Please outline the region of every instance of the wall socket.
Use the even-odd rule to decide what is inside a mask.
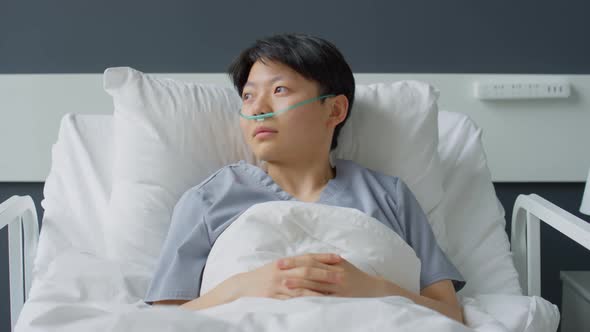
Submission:
[[[486,100],[530,99],[561,98],[566,98],[570,96],[571,90],[569,82],[561,81],[503,81],[501,82],[488,81],[484,82],[474,82],[474,96],[479,99]]]

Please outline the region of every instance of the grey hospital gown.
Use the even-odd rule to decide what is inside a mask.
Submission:
[[[278,200],[297,200],[293,196],[282,190],[262,168],[241,161],[234,164],[223,167],[201,183],[187,191],[180,199],[174,209],[170,229],[162,249],[156,269],[144,300],[148,303],[161,300],[191,300],[198,297],[201,281],[201,276],[209,253],[215,240],[241,213],[254,204]],[[437,244],[426,216],[412,193],[404,182],[397,177],[388,176],[365,168],[352,161],[337,159],[333,162],[336,169],[336,176],[330,180],[322,192],[317,203],[358,209],[375,218],[399,234],[415,251],[421,262],[420,287],[423,288],[435,282],[446,279],[452,280],[457,291],[466,283],[461,275]]]

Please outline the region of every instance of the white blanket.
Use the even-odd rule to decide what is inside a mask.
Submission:
[[[354,265],[368,274],[381,276],[413,292],[419,292],[420,261],[413,250],[397,233],[374,218],[356,209],[310,203],[283,201],[274,201],[254,205],[244,212],[218,237],[208,257],[202,280],[201,294],[205,293],[218,284],[235,274],[252,270],[283,257],[289,257],[309,253],[337,253]]]
[[[509,295],[488,295],[462,299],[467,326],[463,326],[433,311],[413,303],[407,299],[399,297],[369,298],[307,297],[288,300],[277,300],[262,298],[246,298],[198,312],[186,310],[175,306],[148,306],[142,300],[152,274],[140,265],[117,263],[88,253],[72,251],[61,253],[44,271],[37,271],[29,299],[25,305],[17,324],[17,331],[170,331],[189,331],[202,330],[210,332],[223,331],[413,331],[421,330],[448,331],[543,331],[551,320],[552,311],[542,306],[544,302],[532,297]]]
[[[50,264],[36,267],[29,298],[22,311],[16,327],[17,331],[185,331],[203,330],[211,332],[220,331],[407,331],[426,330],[449,331],[534,331],[536,324],[546,324],[552,311],[537,305],[534,298],[510,295],[489,295],[463,300],[466,327],[430,309],[417,305],[402,297],[364,298],[308,297],[285,300],[249,297],[202,311],[192,311],[173,306],[150,306],[142,302],[152,274],[148,268],[137,264],[117,262],[71,248],[58,255]],[[258,205],[244,213],[219,239],[208,263],[207,283],[214,286],[216,281],[241,269],[249,269],[274,257],[270,255],[255,256],[261,249],[278,250],[280,255],[295,253],[301,250],[336,250],[364,269],[391,278],[406,278],[411,286],[411,278],[417,278],[414,254],[396,234],[385,226],[356,210],[340,208],[315,206],[311,209],[295,204]],[[231,263],[236,252],[248,263],[237,268],[215,268],[216,264]],[[286,251],[285,243],[297,243],[296,249]],[[396,269],[395,265],[405,260],[404,269]],[[264,231],[276,231],[280,236],[273,237]],[[302,236],[293,242],[293,233]],[[411,272],[401,274],[394,270]],[[358,255],[348,255],[355,250]]]

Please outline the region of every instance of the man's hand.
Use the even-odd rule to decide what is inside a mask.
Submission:
[[[374,297],[387,296],[388,293],[382,284],[380,279],[366,273],[341,257],[340,262],[330,267],[337,272],[336,277],[336,282],[332,283],[324,283],[297,276],[288,278],[286,282],[287,287],[293,289],[306,289],[332,296],[349,297]],[[288,264],[280,268],[293,270],[300,269],[301,262],[297,260],[287,259]]]
[[[239,274],[231,278],[231,300],[246,296],[285,299],[302,296],[322,296],[330,291],[335,283],[340,282],[343,269],[334,265],[340,263],[343,259],[338,255],[328,253],[326,254],[308,254],[280,259],[252,271]],[[304,286],[296,287],[290,286],[291,281],[295,281]],[[308,285],[314,285],[314,287],[305,287]]]
[[[323,296],[329,285],[340,280],[338,275],[343,269],[333,265],[343,261],[339,255],[331,254],[307,254],[299,256],[284,258],[263,266],[255,270],[235,275],[227,279],[200,297],[182,304],[181,307],[193,310],[199,310],[222,304],[231,302],[241,297],[249,296],[254,297],[266,297],[278,299],[286,299],[303,296]],[[287,280],[304,280],[324,285],[316,290],[305,288],[287,287]]]
[[[286,280],[287,287],[294,289],[307,289],[318,292],[322,292],[326,295],[345,297],[371,297],[394,296],[402,296],[411,300],[415,303],[437,311],[442,314],[459,322],[463,323],[462,309],[450,280],[445,280],[439,281],[423,289],[420,294],[416,294],[405,289],[392,282],[380,277],[372,276],[357,268],[349,262],[341,258],[341,262],[333,265],[330,267],[338,269],[338,282],[326,284],[303,278],[290,278]],[[299,266],[298,261],[294,260],[288,260],[289,264],[282,268],[295,269]]]

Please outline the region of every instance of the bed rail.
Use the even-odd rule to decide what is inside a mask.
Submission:
[[[11,326],[13,330],[22,308],[28,296],[31,285],[33,264],[36,252],[39,235],[39,229],[37,215],[34,203],[30,196],[12,196],[7,200],[0,204],[0,230],[8,225],[9,257],[9,276],[10,298]]]
[[[590,224],[535,194],[529,195],[519,195],[515,203],[512,216],[511,239],[511,244],[515,266],[519,276],[519,281],[524,293],[530,296],[541,296],[540,257],[540,225],[541,221],[549,225],[590,251]]]

